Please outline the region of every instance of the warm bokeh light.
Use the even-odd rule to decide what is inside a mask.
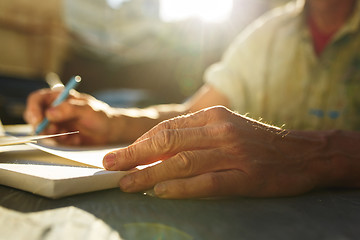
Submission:
[[[191,17],[195,17],[200,19],[204,21],[213,22],[218,22],[226,20],[230,13],[232,8],[233,0],[160,0],[160,13],[162,20],[167,21],[173,21],[182,20]]]
[[[108,4],[111,8],[117,9],[118,8],[125,2],[130,1],[128,0],[106,0]]]

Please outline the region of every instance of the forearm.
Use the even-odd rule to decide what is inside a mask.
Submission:
[[[228,99],[215,89],[210,86],[205,85],[186,102],[182,104],[168,104],[152,106],[144,109],[135,108],[129,109],[113,109],[111,115],[111,125],[112,133],[111,142],[126,142],[128,143],[134,141],[144,133],[160,122],[183,114],[197,111],[204,108],[216,105],[220,105],[229,106]]]
[[[142,109],[138,108],[118,109],[112,109],[110,116],[110,124],[109,129],[112,129],[111,136],[111,142],[122,142],[129,143],[134,141],[143,134],[161,121],[184,114],[188,112],[188,108],[186,104],[166,104],[164,105],[157,105]]]

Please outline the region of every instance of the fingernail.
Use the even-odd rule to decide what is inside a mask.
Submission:
[[[120,179],[119,184],[120,188],[125,191],[129,189],[129,186],[130,188],[132,184],[133,185],[134,180],[132,175],[128,175],[124,176],[124,177]]]
[[[111,169],[115,164],[116,158],[116,154],[112,152],[110,153],[109,153],[105,155],[103,160],[103,164],[106,169]]]
[[[166,194],[167,190],[166,185],[162,183],[157,184],[154,188],[154,191],[156,196],[160,197]]]

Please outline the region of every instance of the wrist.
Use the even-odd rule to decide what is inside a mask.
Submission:
[[[309,170],[315,181],[315,187],[319,188],[334,187],[359,187],[360,183],[359,179],[360,165],[358,150],[357,150],[360,143],[359,136],[353,132],[349,132],[338,130],[331,130],[333,131],[316,132],[312,132],[311,138],[318,139],[321,143],[309,156],[310,167]]]
[[[133,142],[157,123],[159,122],[158,112],[154,109],[143,109],[135,108],[123,109],[119,108],[119,109],[112,108],[109,115],[109,139],[110,143],[124,143],[128,144]]]
[[[125,116],[115,109],[113,107],[109,113],[108,112],[108,117],[109,121],[107,129],[108,129],[108,138],[109,144],[113,144],[124,143],[128,141],[129,140],[125,139],[128,134],[129,129],[126,127],[128,124],[128,117]]]
[[[332,155],[329,151],[332,136],[329,132],[311,131],[288,131],[284,136],[281,141],[283,144],[278,144],[278,150],[289,157],[288,161],[296,166],[298,170],[299,176],[303,181],[307,182],[309,189],[332,187],[340,177],[338,171],[333,171],[338,167],[336,166],[339,162],[338,159],[331,156]]]

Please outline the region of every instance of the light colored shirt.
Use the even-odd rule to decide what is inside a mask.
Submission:
[[[274,9],[257,20],[241,33],[226,52],[220,62],[210,67],[205,73],[205,82],[209,84],[227,96],[231,104],[232,109],[242,114],[248,113],[250,117],[272,124],[290,129],[337,129],[360,130],[360,4],[358,0],[352,15],[346,23],[332,38],[320,56],[316,56],[309,30],[306,23],[305,8],[305,0],[297,0],[279,8]]]

